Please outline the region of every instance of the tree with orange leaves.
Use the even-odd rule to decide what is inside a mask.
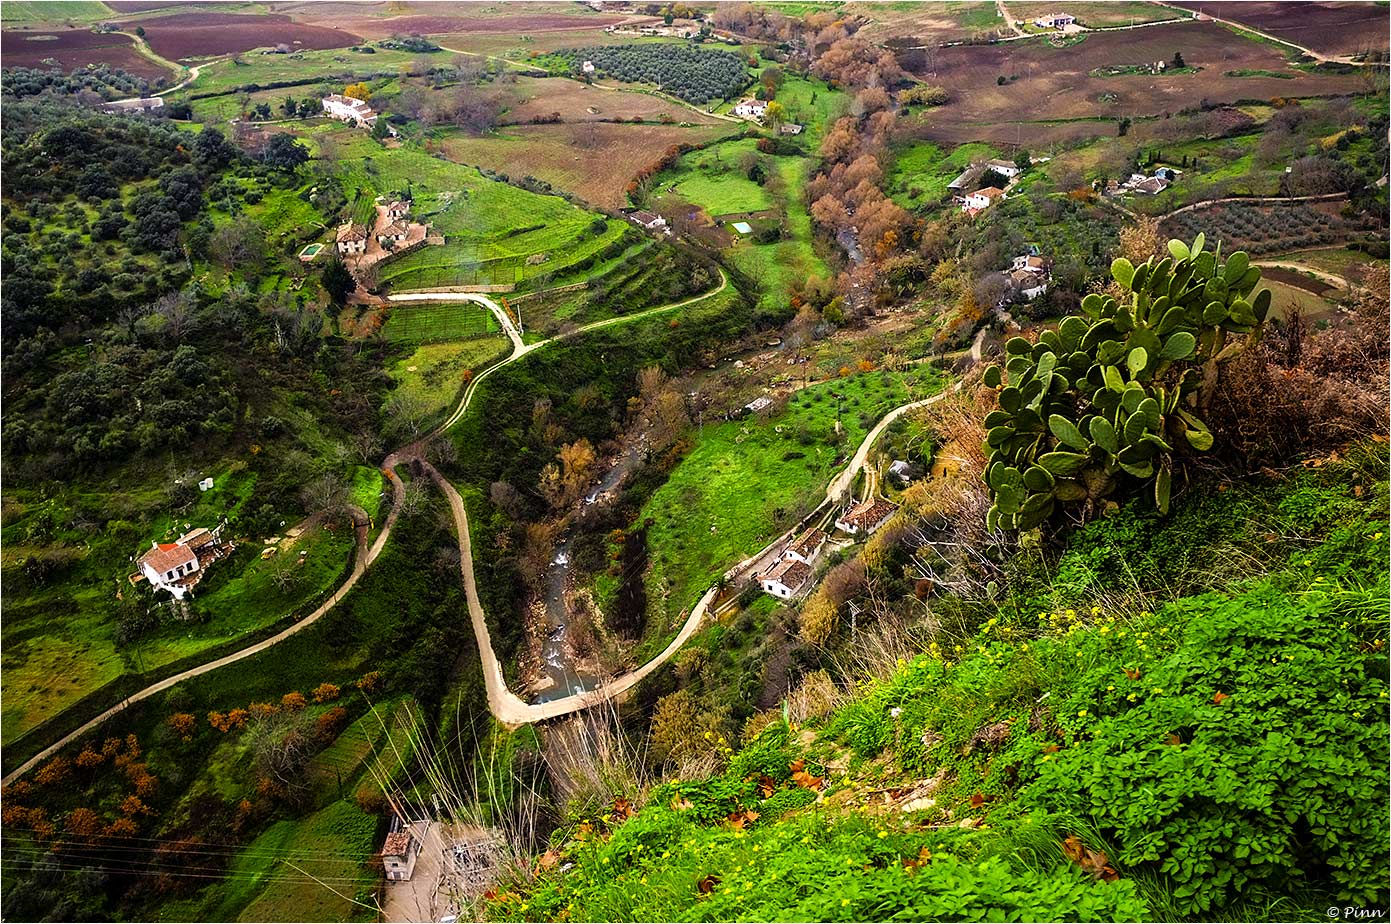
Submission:
[[[196,717],[189,713],[176,713],[169,716],[166,723],[183,742],[190,742],[196,729]]]
[[[84,839],[93,839],[101,835],[105,826],[101,817],[92,809],[84,807],[78,807],[68,814],[65,823],[65,831],[76,837]]]
[[[307,699],[303,694],[297,691],[292,691],[283,695],[281,702],[281,706],[285,709],[292,711],[297,711],[303,709],[307,704]]]
[[[317,704],[321,704],[335,700],[340,696],[340,689],[338,685],[327,682],[323,682],[312,691],[313,701]]]
[[[123,799],[120,808],[120,812],[125,815],[149,814],[153,811],[135,794],[130,794]]]
[[[112,821],[105,829],[104,836],[110,838],[126,838],[135,836],[138,832],[138,826],[132,818],[124,817]]]
[[[59,756],[54,758],[40,768],[35,776],[35,781],[41,786],[57,785],[67,780],[71,774],[71,767],[69,761],[63,757]]]

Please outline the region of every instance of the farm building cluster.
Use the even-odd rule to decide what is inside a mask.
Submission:
[[[1169,167],[1158,167],[1150,177],[1142,173],[1132,173],[1125,181],[1111,180],[1106,184],[1105,194],[1109,196],[1119,196],[1134,193],[1149,195],[1156,195],[1165,190],[1182,175],[1182,171]]]
[[[761,587],[767,593],[781,599],[790,599],[800,591],[812,574],[813,567],[828,537],[822,529],[812,528],[797,537],[785,547],[778,561],[767,571],[757,576]]]
[[[1047,292],[1050,279],[1049,261],[1036,253],[1029,253],[1015,257],[1007,277],[1011,285],[1007,298],[1018,298],[1031,301]]]
[[[431,241],[428,226],[409,220],[410,203],[402,200],[384,202],[379,199],[375,205],[373,221],[371,225],[351,219],[339,227],[335,237],[337,251],[353,271],[361,271],[393,255],[409,252]]]
[[[767,570],[757,575],[759,586],[766,593],[782,600],[794,599],[806,588],[822,550],[829,540],[828,534],[822,529],[814,527],[800,534],[784,547],[777,561]],[[836,529],[852,537],[869,536],[888,522],[899,509],[899,505],[880,497],[870,497],[863,501],[854,503],[838,516],[834,524]],[[908,463],[894,463],[900,466],[897,474],[901,477],[908,469]]]
[[[362,128],[371,128],[379,117],[367,102],[340,94],[331,94],[322,98],[322,106],[326,116],[345,122],[352,123]]]
[[[146,580],[154,590],[167,590],[175,600],[182,600],[196,586],[212,563],[230,555],[235,549],[232,543],[222,541],[221,534],[224,523],[211,530],[201,527],[189,529],[172,543],[152,542],[152,547],[136,560],[138,570],[128,577],[132,585]]]
[[[1015,162],[1001,159],[992,159],[974,162],[946,186],[951,193],[953,201],[960,206],[961,211],[973,217],[996,203],[1008,197],[1007,190],[1021,176],[1022,170]],[[970,192],[965,192],[985,181],[993,181]],[[1005,184],[1003,188],[998,184],[1001,180]]]
[[[737,117],[762,124],[767,117],[769,105],[768,101],[748,97],[738,101],[732,109],[732,114]],[[785,135],[799,135],[805,127],[800,123],[783,122],[778,125],[778,133]]]

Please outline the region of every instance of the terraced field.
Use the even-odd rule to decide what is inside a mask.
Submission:
[[[483,337],[501,330],[491,312],[472,304],[451,303],[436,305],[405,305],[395,307],[381,331],[387,339],[420,343],[433,343]]]
[[[445,239],[444,245],[425,247],[380,265],[378,278],[398,289],[477,285],[526,285],[610,256],[609,249],[622,249],[633,232],[621,222],[607,219],[556,196],[537,194],[485,176],[477,169],[432,156],[410,144],[389,150],[355,132],[338,130],[331,133],[344,189],[362,189],[371,196],[410,194],[415,202],[413,214]]]

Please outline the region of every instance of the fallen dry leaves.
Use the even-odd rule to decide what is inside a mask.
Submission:
[[[1090,850],[1078,837],[1070,836],[1063,841],[1063,851],[1067,858],[1078,865],[1083,871],[1089,873],[1096,879],[1109,882],[1117,880],[1119,876],[1117,872],[1109,863],[1108,857],[1104,852]]]
[[[792,773],[791,779],[793,783],[802,788],[815,791],[821,789],[824,783],[824,777],[816,776],[805,770],[805,761],[797,760],[788,766]]]
[[[736,829],[743,829],[749,824],[757,820],[761,816],[759,812],[752,810],[745,810],[732,813],[728,817],[732,827]]]

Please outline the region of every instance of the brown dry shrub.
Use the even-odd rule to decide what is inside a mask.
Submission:
[[[864,590],[866,579],[866,565],[859,557],[837,565],[829,571],[823,582],[821,591],[834,607],[838,607],[856,596]]]
[[[960,390],[925,408],[922,413],[927,425],[938,437],[945,453],[949,451],[954,472],[946,477],[925,479],[922,489],[913,496],[915,506],[924,511],[929,510],[951,522],[962,541],[980,541],[987,535],[985,519],[990,503],[984,482],[986,464],[984,415],[996,404],[993,390],[982,385],[977,380],[963,385]]]
[[[823,592],[816,592],[805,601],[799,613],[800,634],[804,640],[813,645],[820,645],[825,643],[833,633],[837,624],[837,608]]]
[[[1223,370],[1223,382],[1208,412],[1208,423],[1219,436],[1220,452],[1227,462],[1251,469],[1285,464],[1303,454],[1327,451],[1367,435],[1388,433],[1388,348],[1386,336],[1386,275],[1382,271],[1380,288],[1362,287],[1352,295],[1353,312],[1346,325],[1313,332],[1296,311],[1285,324],[1270,324],[1259,343],[1244,351]]]

